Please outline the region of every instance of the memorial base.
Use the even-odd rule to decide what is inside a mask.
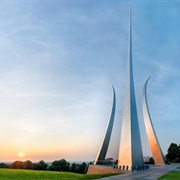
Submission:
[[[119,169],[115,169],[112,167],[103,166],[99,165],[89,165],[88,169],[87,174],[118,174],[123,173],[123,171]]]

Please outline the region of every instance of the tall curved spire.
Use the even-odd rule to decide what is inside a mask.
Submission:
[[[115,90],[112,84],[113,92],[113,104],[110,118],[106,133],[99,151],[97,155],[96,159],[94,163],[94,165],[102,163],[105,159],[109,144],[112,132],[114,121],[115,114],[116,104],[116,99]]]
[[[130,170],[134,167],[138,166],[142,166],[144,164],[143,159],[141,142],[140,135],[138,120],[136,102],[134,84],[133,72],[132,55],[132,39],[131,18],[131,6],[129,9],[129,39],[128,56],[127,73],[126,90],[124,108],[123,113],[122,124],[121,135],[119,153],[118,162],[118,166],[128,166],[129,171]]]
[[[142,104],[144,120],[145,125],[148,138],[148,139],[150,146],[152,154],[154,158],[155,164],[158,165],[165,165],[165,162],[163,153],[160,146],[154,129],[150,115],[147,100],[147,84],[150,78],[149,77],[145,83],[143,91],[142,100]]]

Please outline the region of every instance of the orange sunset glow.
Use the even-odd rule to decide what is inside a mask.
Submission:
[[[19,157],[22,157],[20,158],[24,157],[24,154],[23,153],[19,153]]]

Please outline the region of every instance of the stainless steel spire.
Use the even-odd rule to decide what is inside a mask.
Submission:
[[[106,133],[101,146],[96,158],[95,163],[94,161],[94,165],[99,164],[101,164],[105,159],[109,144],[109,143],[111,136],[113,126],[115,113],[116,105],[116,97],[114,88],[112,85],[113,91],[113,103],[111,115],[108,126]]]
[[[144,86],[142,98],[142,104],[144,120],[145,125],[148,138],[148,139],[150,146],[152,154],[154,158],[155,164],[158,165],[165,165],[165,163],[164,156],[158,141],[153,125],[151,119],[147,102],[147,93],[146,95],[147,84],[150,78],[149,77]]]
[[[144,162],[143,163],[143,158],[141,142],[140,135],[138,120],[136,102],[134,86],[133,70],[132,57],[132,40],[131,19],[131,8],[129,11],[129,39],[128,58],[127,75],[125,101],[123,113],[122,124],[121,135],[119,153],[118,162],[118,166],[123,166],[127,167],[128,165],[128,170],[130,170],[134,167],[135,168],[136,167],[143,166]]]

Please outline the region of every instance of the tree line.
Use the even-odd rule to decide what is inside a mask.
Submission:
[[[29,160],[22,162],[24,161],[16,161],[10,164],[2,163],[0,163],[0,168],[6,168],[19,169],[23,169],[40,170],[44,170],[57,171],[70,172],[79,173],[83,174],[87,172],[88,165],[84,162],[82,164],[78,164],[74,163],[71,164],[64,159],[59,159],[61,160],[56,160],[51,163],[51,165],[49,165],[42,160],[36,163],[33,163]],[[169,162],[176,163],[180,163],[180,145],[178,145],[175,143],[171,143],[169,147],[167,152],[168,152],[165,157],[168,163]],[[152,156],[149,160],[148,164],[154,164],[154,160]]]
[[[82,164],[78,164],[74,163],[71,164],[64,159],[59,159],[61,160],[56,160],[51,163],[51,165],[49,165],[42,160],[37,163],[33,163],[29,160],[25,161],[16,161],[10,164],[2,163],[0,163],[0,168],[5,168],[18,169],[22,169],[39,170],[45,170],[54,171],[71,172],[83,174],[87,172],[87,168],[88,166],[84,161]]]
[[[166,156],[165,156],[167,160],[168,161],[174,163],[180,163],[180,144],[178,145],[175,143],[171,143],[168,149],[168,152]]]

